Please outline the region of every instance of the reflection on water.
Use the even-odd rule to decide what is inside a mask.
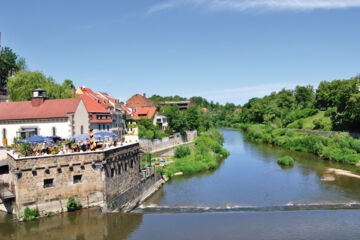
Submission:
[[[78,240],[87,239],[124,239],[130,235],[142,222],[142,214],[105,214],[97,212],[95,209],[84,209],[84,210],[41,219],[30,222],[18,223],[11,221],[1,214],[0,219],[0,239],[42,239],[46,240],[53,239],[74,239]]]
[[[161,190],[146,202],[144,206],[152,206],[189,207],[193,206],[212,207],[237,206],[277,206],[292,203],[347,203],[360,201],[360,180],[344,176],[335,176],[335,182],[323,182],[321,179],[327,168],[341,168],[354,171],[360,171],[356,168],[321,160],[313,154],[292,151],[266,144],[257,144],[246,141],[242,133],[229,129],[223,129],[225,140],[224,146],[232,153],[220,166],[216,171],[208,172],[189,177],[189,176],[176,177]],[[286,155],[293,157],[296,162],[293,168],[282,168],[276,162],[277,158]]]
[[[225,146],[231,154],[216,170],[193,175],[176,177],[146,202],[140,212],[162,212],[162,214],[144,214],[140,213],[126,214],[104,214],[91,209],[40,219],[29,223],[17,223],[11,220],[12,216],[0,213],[0,239],[95,239],[257,239],[360,239],[360,210],[282,211],[295,209],[283,207],[290,203],[310,205],[299,209],[311,209],[311,203],[343,203],[360,202],[360,180],[344,176],[335,176],[334,182],[322,182],[321,179],[327,167],[347,169],[360,174],[359,168],[323,161],[311,154],[290,151],[269,145],[246,142],[242,133],[224,128]],[[288,154],[296,160],[294,168],[282,169],[276,162],[277,158]],[[187,213],[179,214],[170,214],[156,208],[165,207]],[[203,207],[202,213],[189,213],[189,207]],[[237,206],[236,212],[227,212],[232,206]],[[243,208],[244,206],[256,206],[252,209]]]

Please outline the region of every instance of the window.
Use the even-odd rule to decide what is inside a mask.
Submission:
[[[74,184],[81,183],[82,175],[74,175],[73,178],[73,182]]]
[[[52,135],[55,136],[56,136],[56,127],[53,127],[52,130]]]
[[[85,133],[84,132],[84,128],[82,124],[81,126],[81,134]]]
[[[101,130],[101,124],[98,124],[98,129]]]
[[[103,130],[105,130],[105,124],[103,124]]]
[[[107,125],[107,131],[111,130],[110,129],[109,125]]]
[[[54,186],[53,183],[53,179],[44,179],[44,186],[42,187],[47,188],[49,188]]]

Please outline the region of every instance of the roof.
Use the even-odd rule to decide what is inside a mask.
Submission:
[[[78,105],[81,100],[80,98],[70,98],[68,99],[55,99],[45,100],[40,106],[34,107],[31,101],[13,102],[8,102],[0,103],[0,120],[11,120],[34,119],[62,118],[66,117],[70,114],[75,112]]]
[[[144,107],[142,108],[136,108],[136,110],[133,116],[134,121],[135,120],[138,120],[143,118],[147,119],[151,119],[154,115],[156,111],[156,107]],[[146,115],[144,116],[138,116],[140,115]]]
[[[91,89],[83,87],[79,87],[82,93],[78,95],[85,95],[89,97],[95,101],[100,105],[105,108],[114,108],[114,106],[107,97],[106,97],[101,94],[93,92]]]
[[[155,105],[154,103],[143,95],[137,94],[136,94],[131,97],[131,98],[127,100],[126,104],[127,106],[132,108],[147,107],[154,107]]]
[[[88,112],[91,113],[99,113],[110,114],[110,112],[106,109],[105,109],[103,105],[98,103],[97,100],[93,99],[93,98],[86,94],[81,94],[80,97],[83,101]]]

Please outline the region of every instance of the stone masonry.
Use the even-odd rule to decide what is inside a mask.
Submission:
[[[52,211],[53,213],[67,211],[66,206],[67,201],[70,196],[75,196],[76,199],[81,201],[83,207],[87,207],[98,206],[110,211],[118,209],[125,209],[130,210],[129,206],[134,207],[142,199],[141,195],[147,192],[152,185],[161,180],[161,176],[155,172],[153,167],[144,170],[140,169],[140,159],[139,144],[135,143],[102,151],[31,157],[17,158],[12,154],[8,152],[8,161],[13,189],[16,197],[15,202],[16,207],[15,212],[22,215],[23,211],[26,206],[33,207],[38,207],[41,213]]]

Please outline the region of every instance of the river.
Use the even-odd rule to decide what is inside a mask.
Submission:
[[[327,168],[340,168],[360,174],[359,170],[354,167],[324,161],[311,154],[290,151],[269,145],[248,142],[242,133],[231,129],[222,129],[225,139],[224,145],[230,152],[230,156],[222,162],[218,169],[194,175],[176,177],[170,181],[144,204],[130,214],[113,213],[109,214],[100,213],[94,208],[41,219],[27,223],[16,223],[11,220],[11,216],[0,213],[0,239],[202,239],[344,239],[360,239],[360,233],[360,204],[360,179],[344,176],[335,176],[335,181],[325,182],[321,180]],[[276,162],[277,158],[286,155],[292,156],[296,160],[293,168],[282,168]]]

